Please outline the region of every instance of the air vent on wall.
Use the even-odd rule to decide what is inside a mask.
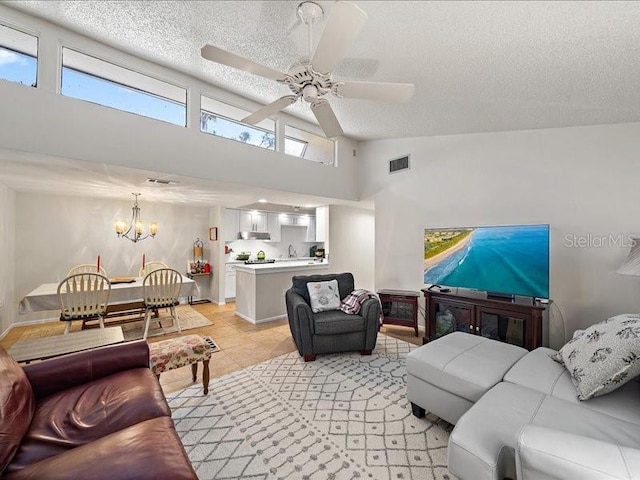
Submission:
[[[407,156],[400,157],[389,161],[389,174],[404,170],[409,169],[409,155],[405,155]]]
[[[167,185],[179,183],[175,181],[162,179],[149,178],[145,181],[148,183],[155,184]]]

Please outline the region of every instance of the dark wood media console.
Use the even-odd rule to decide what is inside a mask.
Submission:
[[[461,331],[475,334],[524,347],[530,351],[542,345],[542,313],[545,307],[527,302],[507,301],[486,298],[486,293],[479,291],[477,296],[472,291],[464,294],[439,292],[422,289],[425,297],[425,317],[426,330],[423,343],[433,340],[454,331]]]

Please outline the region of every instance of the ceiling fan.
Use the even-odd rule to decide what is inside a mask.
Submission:
[[[201,50],[201,56],[205,59],[250,73],[274,80],[288,86],[293,94],[284,96],[260,109],[243,119],[242,123],[255,124],[273,115],[302,98],[310,107],[320,126],[327,137],[332,138],[341,135],[343,131],[330,104],[324,97],[329,93],[341,98],[352,98],[390,102],[406,102],[414,95],[414,84],[394,83],[339,81],[333,79],[332,72],[340,62],[367,20],[367,14],[354,3],[343,1],[336,2],[331,10],[321,37],[314,52],[312,52],[312,27],[324,14],[322,7],[313,1],[304,1],[298,5],[297,14],[301,21],[308,26],[309,50],[308,58],[291,66],[287,73],[282,72],[260,64],[212,45],[205,45]]]

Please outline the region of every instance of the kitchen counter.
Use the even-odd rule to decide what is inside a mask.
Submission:
[[[284,262],[288,263],[293,262],[307,261],[311,261],[315,259],[315,257],[286,257],[282,258],[276,258],[276,263]],[[244,264],[244,260],[229,259],[224,262],[227,264]],[[255,260],[255,257],[251,257],[251,260]]]
[[[325,269],[329,267],[329,262],[319,262],[309,259],[307,260],[285,261],[281,262],[258,264],[239,264],[235,266],[236,272],[246,272],[255,275],[271,274],[277,272],[292,272],[300,270],[319,269]]]
[[[234,266],[236,272],[235,313],[242,318],[254,324],[262,323],[286,317],[286,306],[284,297],[285,293],[292,285],[292,277],[296,275],[329,274],[330,263],[326,262],[315,262],[310,259],[302,260],[298,258],[294,261],[279,262],[267,264],[239,264]]]

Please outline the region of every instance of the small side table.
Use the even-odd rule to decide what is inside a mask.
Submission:
[[[192,295],[191,295],[187,298],[189,305],[191,305],[205,303],[211,303],[211,301],[207,299],[204,299],[194,300]],[[195,280],[194,276],[195,277],[209,277],[211,276],[211,272],[207,273],[195,273],[187,272],[186,275],[189,278]]]
[[[412,327],[415,331],[415,335],[418,336],[418,299],[420,296],[420,292],[412,291],[383,289],[377,292],[382,305],[383,315],[383,324],[388,324]]]

